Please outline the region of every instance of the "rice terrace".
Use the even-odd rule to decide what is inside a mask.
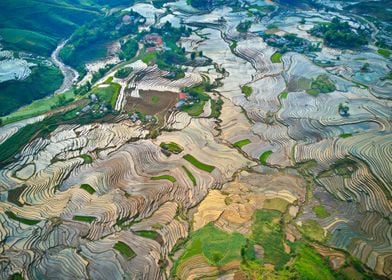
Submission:
[[[259,280],[392,279],[392,0],[50,0],[1,0],[0,9],[0,280],[83,279],[182,279]]]

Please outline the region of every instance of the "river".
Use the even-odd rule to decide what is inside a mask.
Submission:
[[[61,50],[65,45],[67,42],[67,40],[59,44],[52,54],[51,57],[52,62],[59,68],[62,73],[64,77],[63,82],[59,89],[57,90],[56,90],[55,94],[62,93],[70,89],[74,83],[78,80],[79,76],[79,73],[74,69],[69,66],[65,65],[62,61],[59,56]]]

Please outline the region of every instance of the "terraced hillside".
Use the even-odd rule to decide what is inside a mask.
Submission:
[[[370,18],[351,12],[353,8],[343,1],[297,1],[299,5],[287,5],[287,1],[211,1],[203,8],[198,1],[161,1],[111,4],[115,7],[108,15],[120,20],[115,32],[104,34],[116,42],[117,50],[87,64],[87,70],[71,91],[42,100],[3,118],[4,125],[0,127],[0,279],[392,279],[392,253],[391,227],[392,199],[392,108],[390,75],[392,58],[379,48],[379,35],[365,42],[355,37],[384,31]],[[337,38],[324,35],[333,29],[358,39],[359,45],[341,47],[342,42],[331,44]],[[83,1],[61,5],[92,13],[101,13],[102,3]],[[82,26],[68,43],[68,49],[77,44],[75,38],[88,31],[89,24]]]

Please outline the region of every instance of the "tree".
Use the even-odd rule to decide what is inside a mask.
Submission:
[[[191,54],[191,60],[195,60],[196,56],[196,54],[197,53],[193,52]]]

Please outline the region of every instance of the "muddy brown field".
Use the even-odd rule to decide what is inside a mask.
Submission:
[[[174,92],[168,92],[152,91],[150,90],[146,91],[140,90],[140,98],[137,98],[129,96],[127,98],[125,109],[128,112],[133,112],[137,111],[147,115],[153,115],[164,116],[168,110],[174,107],[177,101],[178,94]]]

